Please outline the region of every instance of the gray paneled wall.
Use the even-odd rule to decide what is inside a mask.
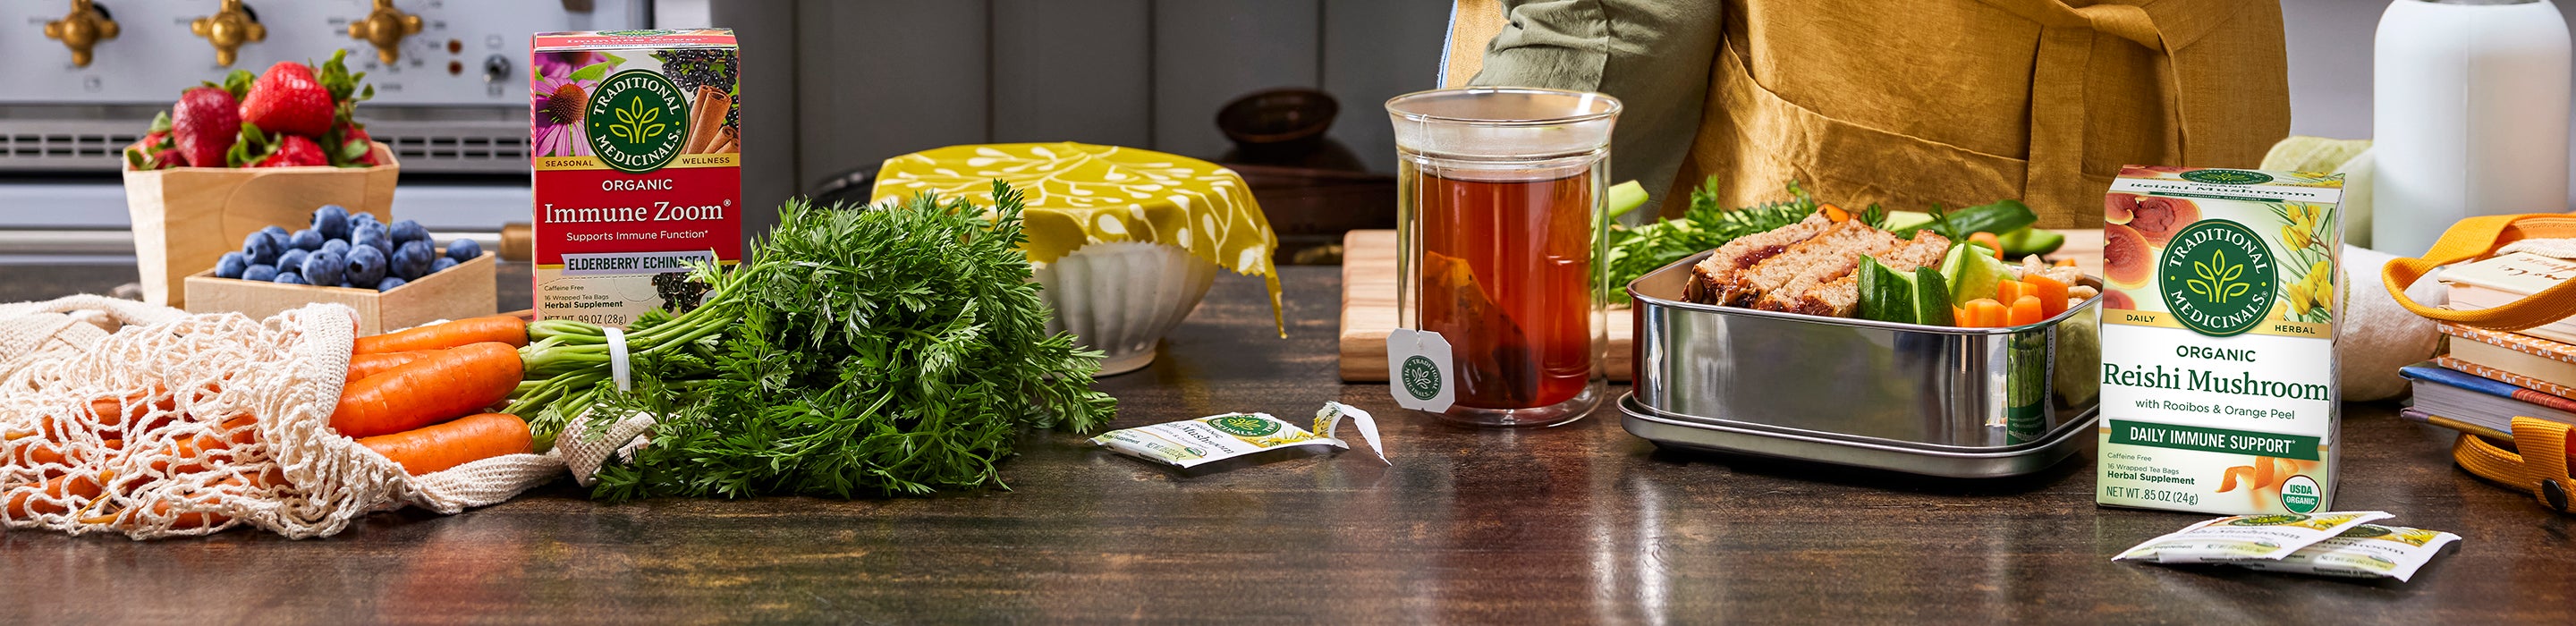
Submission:
[[[1391,172],[1393,157],[1381,103],[1390,96],[1433,86],[1450,3],[1442,0],[764,0],[716,3],[719,21],[736,21],[748,37],[787,37],[796,51],[794,85],[746,86],[793,96],[794,147],[796,190],[898,154],[958,143],[1070,140],[1146,147],[1214,160],[1231,146],[1213,125],[1216,112],[1226,101],[1251,91],[1283,86],[1320,87],[1337,96],[1343,110],[1332,134],[1378,170]],[[792,22],[787,32],[756,32],[748,12],[770,15],[765,29]]]
[[[1065,140],[1114,145],[1147,146],[1154,145],[1154,9],[1148,0],[995,0],[992,4],[992,118],[988,140],[996,142]]]

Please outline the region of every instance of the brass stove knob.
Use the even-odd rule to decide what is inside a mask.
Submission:
[[[348,31],[351,38],[370,42],[376,49],[380,60],[388,64],[394,63],[399,57],[398,45],[405,37],[422,32],[422,20],[419,16],[405,13],[394,7],[392,0],[375,0],[373,11],[364,18],[350,23]]]
[[[197,18],[191,22],[190,28],[193,33],[208,40],[216,49],[216,59],[220,65],[231,66],[237,59],[237,51],[244,44],[264,41],[266,34],[265,27],[258,22],[255,14],[239,0],[223,0],[221,7],[215,14]]]
[[[87,68],[93,61],[93,49],[99,42],[117,38],[121,28],[108,14],[105,9],[95,6],[91,0],[72,0],[70,13],[62,19],[48,22],[44,28],[45,36],[61,41],[72,51],[74,65]]]

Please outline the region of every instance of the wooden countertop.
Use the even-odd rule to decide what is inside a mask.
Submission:
[[[1094,448],[1075,435],[1032,433],[1001,471],[1014,491],[849,503],[800,498],[593,504],[564,482],[497,506],[445,517],[411,511],[374,515],[338,537],[295,542],[243,529],[204,539],[136,542],[117,537],[0,531],[0,602],[12,622],[452,622],[960,621],[1571,622],[1781,622],[2568,623],[2576,601],[2576,522],[2451,467],[2448,432],[2401,422],[2386,403],[2348,406],[2342,508],[2391,510],[2398,523],[2457,532],[2466,540],[2407,584],[2108,562],[2114,552],[2209,516],[2095,508],[2090,454],[2032,478],[1993,482],[1935,481],[1757,459],[1663,452],[1621,430],[1614,413],[1547,430],[1465,430],[1398,413],[1382,385],[1336,381],[1336,268],[1284,267],[1290,339],[1274,339],[1258,280],[1226,275],[1149,369],[1100,382],[1122,401],[1119,427],[1246,409],[1301,416],[1333,398],[1378,412],[1395,467],[1364,451],[1292,459],[1220,473],[1186,477]],[[0,267],[0,301],[39,298],[131,281],[131,270]]]

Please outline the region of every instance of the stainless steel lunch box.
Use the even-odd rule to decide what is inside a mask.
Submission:
[[[1634,391],[1620,402],[1629,432],[1668,445],[1787,457],[1921,474],[1962,477],[2006,476],[2042,470],[2089,443],[2098,412],[2099,343],[2094,337],[2098,298],[2039,324],[1997,329],[1946,328],[1704,305],[1682,300],[1683,287],[1705,252],[1649,273],[1627,287],[1634,304]],[[2070,343],[2067,333],[2087,333]]]

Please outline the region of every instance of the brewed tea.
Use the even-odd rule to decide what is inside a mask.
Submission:
[[[1457,350],[1458,405],[1491,409],[1524,409],[1553,405],[1573,398],[1585,389],[1594,363],[1590,311],[1593,195],[1589,173],[1548,180],[1492,181],[1453,179],[1427,172],[1417,177],[1423,260],[1419,267],[1421,328],[1442,334]]]

